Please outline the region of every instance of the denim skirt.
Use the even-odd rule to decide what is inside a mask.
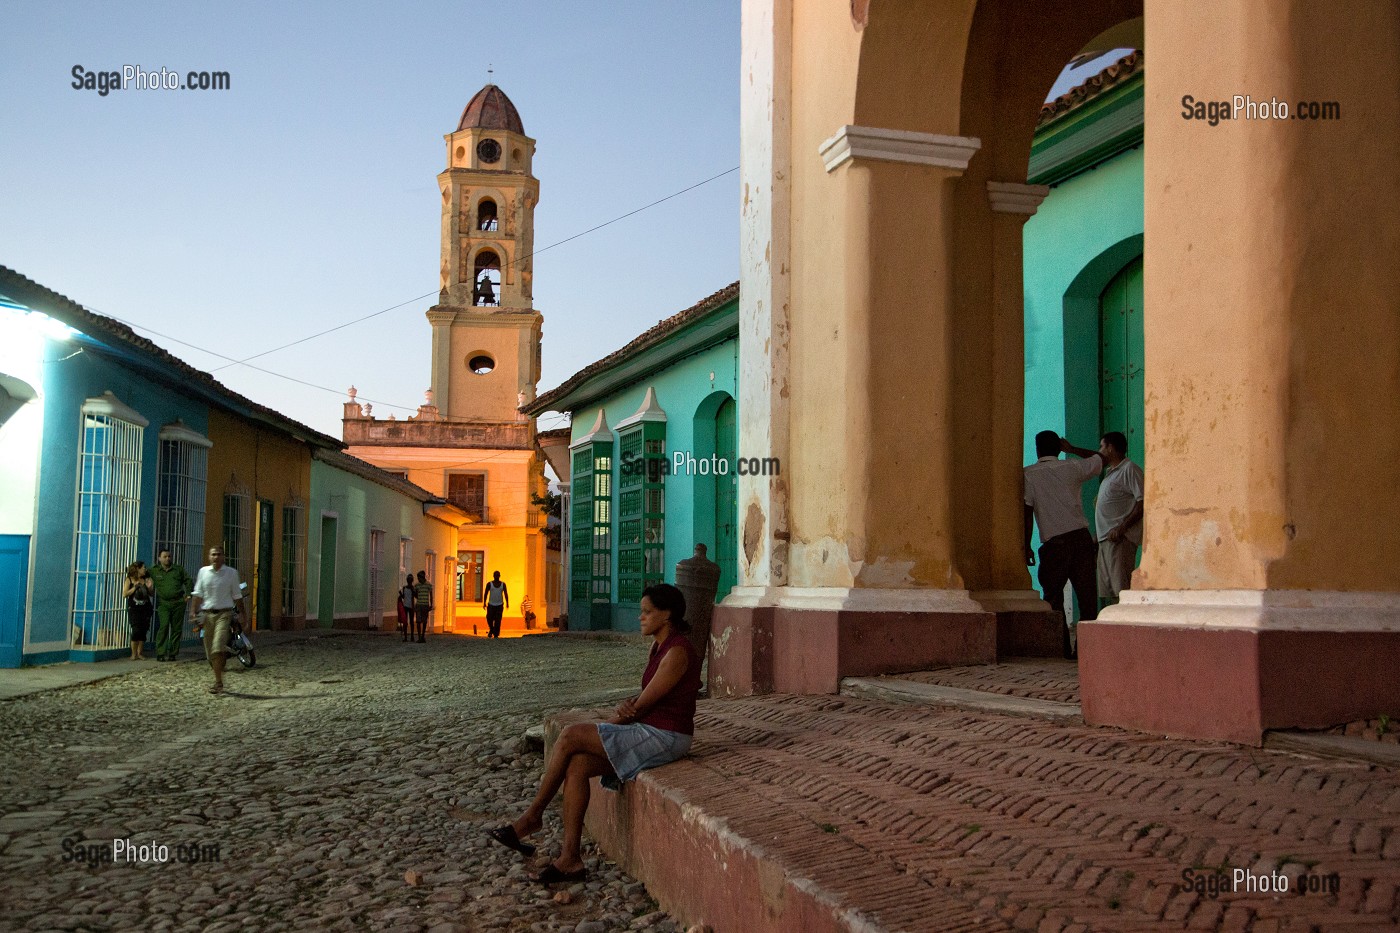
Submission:
[[[636,723],[621,725],[600,722],[597,726],[599,736],[610,764],[617,778],[607,777],[602,779],[603,786],[616,790],[620,788],[621,783],[633,779],[641,771],[669,763],[686,755],[692,744],[692,736],[660,729],[646,724]]]

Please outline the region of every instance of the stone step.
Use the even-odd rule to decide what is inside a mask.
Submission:
[[[842,679],[840,691],[842,695],[893,703],[922,705],[1045,719],[1055,722],[1082,723],[1082,712],[1079,704],[1052,701],[904,680],[896,676]]]

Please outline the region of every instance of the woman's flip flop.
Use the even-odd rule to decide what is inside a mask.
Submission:
[[[504,846],[515,851],[528,858],[534,856],[537,846],[521,841],[518,837],[514,829],[509,823],[489,831],[488,835],[491,839]]]

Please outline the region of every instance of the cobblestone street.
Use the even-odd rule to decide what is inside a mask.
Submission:
[[[210,671],[188,648],[180,664],[156,664],[127,676],[0,703],[5,781],[0,782],[0,929],[205,931],[318,929],[427,930],[672,930],[674,925],[638,883],[591,850],[589,882],[550,891],[527,882],[523,860],[486,839],[485,830],[520,810],[532,795],[543,759],[523,743],[523,732],[560,707],[608,704],[636,687],[647,649],[641,643],[542,637],[499,641],[435,636],[425,645],[401,643],[397,637],[335,634],[259,645],[259,666],[249,672],[230,666],[227,696],[209,695]],[[76,856],[112,851],[111,839],[167,846],[170,861],[163,864],[89,864]],[[558,807],[548,819],[540,855],[558,849]]]

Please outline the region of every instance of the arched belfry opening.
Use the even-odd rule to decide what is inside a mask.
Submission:
[[[490,198],[484,198],[478,203],[477,214],[477,230],[482,231],[493,232],[498,230],[498,212],[496,202]]]
[[[501,262],[497,253],[491,250],[483,250],[475,257],[473,277],[474,284],[473,303],[477,306],[496,306],[500,304]]]

